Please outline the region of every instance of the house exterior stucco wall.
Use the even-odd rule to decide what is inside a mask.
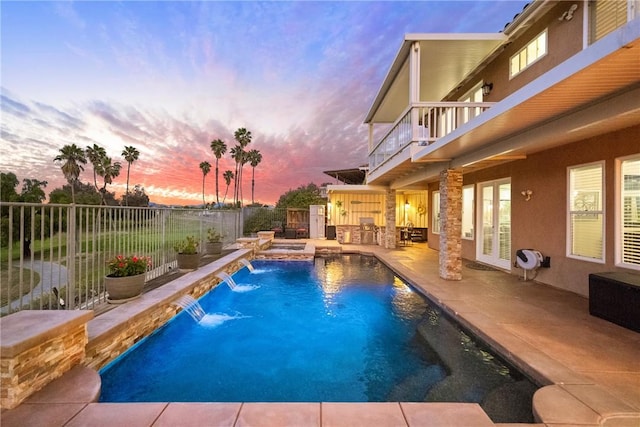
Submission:
[[[629,271],[615,267],[615,183],[616,177],[615,160],[620,157],[640,153],[640,125],[619,131],[534,154],[523,160],[510,162],[464,175],[464,185],[476,184],[476,206],[478,198],[477,183],[507,178],[511,178],[512,248],[511,260],[515,260],[515,250],[525,248],[533,248],[551,257],[551,268],[538,270],[536,281],[567,290],[588,297],[588,274],[609,271]],[[567,168],[605,160],[605,263],[577,260],[566,256],[567,232]],[[462,239],[462,258],[471,260],[476,259],[476,240]],[[428,245],[434,249],[440,248],[439,236],[429,231]],[[527,189],[533,190],[531,201],[525,201],[520,192]],[[438,183],[430,183],[429,188],[429,198],[438,188]],[[511,267],[512,274],[522,275],[522,269]],[[428,213],[431,220],[432,211]]]
[[[513,42],[506,46],[502,52],[483,70],[473,79],[456,90],[448,100],[456,101],[463,96],[477,84],[480,80],[493,83],[493,88],[490,94],[484,97],[485,102],[498,102],[542,75],[582,50],[583,46],[583,14],[584,2],[575,2],[578,6],[571,20],[557,20],[573,3],[561,2],[541,19],[535,23]],[[547,54],[517,75],[512,78],[509,77],[510,61],[511,57],[547,28],[548,45]]]

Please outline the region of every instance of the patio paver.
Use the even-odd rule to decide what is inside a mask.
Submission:
[[[345,251],[374,253],[392,268],[432,299],[444,305],[444,310],[490,344],[503,351],[509,359],[519,365],[526,364],[525,372],[551,386],[540,390],[535,396],[537,412],[543,412],[546,421],[555,427],[580,424],[613,427],[640,426],[640,365],[637,361],[640,350],[640,334],[589,315],[587,298],[531,281],[525,282],[514,276],[502,272],[474,270],[464,267],[462,281],[446,281],[438,277],[438,253],[427,248],[425,244],[415,244],[390,251],[377,246],[343,245]],[[14,410],[2,412],[1,419],[2,426],[51,425],[85,425],[125,425],[134,426],[169,425],[177,418],[185,425],[197,425],[202,418],[220,419],[220,425],[278,427],[287,425],[304,426],[354,425],[374,418],[381,424],[371,423],[367,426],[388,425],[403,416],[401,426],[437,425],[439,418],[424,417],[440,404],[442,424],[462,426],[471,425],[464,415],[477,416],[472,425],[493,425],[477,404],[406,403],[370,404],[303,403],[185,404],[176,403],[136,404],[24,403]],[[316,241],[317,247],[339,245],[334,241]],[[378,418],[370,416],[381,410]],[[510,424],[497,424],[506,427]]]

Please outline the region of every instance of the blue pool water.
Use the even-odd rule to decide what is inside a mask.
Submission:
[[[336,401],[349,402],[438,400],[481,402],[497,387],[512,386],[520,381],[509,369],[482,350],[466,335],[441,316],[425,300],[374,258],[354,255],[335,258],[316,258],[315,262],[254,261],[255,272],[250,273],[245,267],[233,276],[237,286],[233,291],[227,285],[220,285],[198,301],[207,314],[197,324],[185,311],[134,348],[102,370],[102,402],[160,401],[261,401]],[[451,362],[443,362],[443,357],[453,357]]]

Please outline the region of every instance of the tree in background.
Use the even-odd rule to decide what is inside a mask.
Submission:
[[[280,197],[276,205],[276,208],[307,208],[311,205],[326,204],[326,198],[322,197],[320,189],[317,185],[310,183],[305,186],[301,186],[294,190],[289,190]]]
[[[250,164],[252,168],[252,179],[251,196],[252,204],[255,204],[254,198],[255,182],[255,168],[262,160],[262,155],[257,149],[251,149],[247,154],[247,159]]]
[[[242,170],[243,166],[247,161],[245,149],[252,140],[252,133],[245,128],[240,128],[234,133],[234,137],[238,144],[235,148],[235,154],[232,148],[232,157],[236,160],[235,189],[235,197],[234,201],[237,206],[239,201],[241,207],[243,196],[242,189]]]
[[[101,205],[103,197],[93,185],[89,183],[84,184],[79,181],[76,185],[76,194],[75,196],[78,204],[89,205]],[[70,185],[64,185],[60,188],[53,189],[49,194],[49,202],[52,204],[70,204],[72,201],[72,193]],[[115,196],[114,193],[107,193],[103,196],[107,200],[115,200]]]
[[[219,159],[226,153],[227,147],[225,143],[220,139],[215,139],[210,144],[211,150],[212,150],[216,159],[215,166],[215,182],[216,200],[216,204],[220,204],[219,197],[219,183],[218,185],[219,171],[218,167],[219,165]]]
[[[42,229],[42,208],[36,208],[34,212],[34,217],[30,214],[20,218],[21,214],[20,208],[13,206],[13,221],[9,220],[11,207],[3,205],[0,210],[0,223],[1,221],[0,243],[3,247],[7,247],[11,238],[14,243],[20,243],[21,232],[25,239],[27,249],[30,243],[31,229],[38,236]],[[47,181],[42,181],[35,179],[24,179],[20,195],[17,193],[18,179],[14,173],[11,172],[7,173],[0,173],[0,198],[4,202],[42,203],[46,198],[43,188],[47,185]],[[44,227],[48,228],[49,222],[44,220]]]
[[[199,164],[199,166],[203,174],[202,192],[203,198],[203,209],[206,209],[205,192],[205,181],[206,175],[210,172],[211,168],[211,164],[206,161],[204,161]]]
[[[239,188],[240,184],[239,182],[240,178],[240,164],[242,163],[245,153],[241,146],[237,145],[230,149],[231,156],[235,161],[234,184],[234,189],[233,202],[234,206],[238,206],[238,201],[240,197],[240,192]]]
[[[78,180],[80,174],[84,169],[82,165],[86,164],[87,162],[84,151],[75,144],[66,145],[61,148],[59,155],[54,158],[54,162],[61,164],[61,169],[65,178],[71,187],[72,193],[72,203],[75,203],[75,185]]]
[[[99,189],[97,182],[97,169],[101,163],[103,158],[106,157],[106,152],[104,148],[96,144],[92,146],[87,146],[85,149],[85,153],[86,157],[93,166],[93,170],[94,186],[97,192]]]
[[[108,184],[112,184],[114,179],[119,176],[121,170],[121,166],[120,162],[112,162],[112,159],[105,155],[98,167],[97,174],[103,178],[103,185],[99,192],[102,196],[102,201],[104,205],[107,205],[107,201],[105,196],[107,192],[106,188]]]
[[[21,193],[20,197],[20,201],[27,203],[42,203],[46,199],[46,195],[44,189],[48,185],[48,181],[42,181],[35,179],[24,179]]]
[[[225,201],[228,191],[229,185],[230,187],[231,182],[234,178],[234,174],[232,170],[228,170],[223,173],[223,177],[226,183],[226,187],[225,194],[223,200],[223,205]]]
[[[18,185],[19,181],[17,177],[14,173],[10,172],[6,173],[2,172],[4,173],[0,173],[0,201],[9,202],[15,202],[19,201],[19,196],[16,189]]]
[[[132,163],[138,160],[140,153],[135,147],[131,146],[125,146],[121,154],[125,160],[128,164],[127,171],[126,190],[125,195],[125,206],[128,206],[129,182],[130,170]]]
[[[128,198],[129,206],[140,207],[145,207],[149,206],[149,198],[146,194],[144,188],[140,184],[136,184],[133,189],[133,191],[129,194]]]

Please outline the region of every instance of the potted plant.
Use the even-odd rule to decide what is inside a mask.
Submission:
[[[104,281],[108,296],[107,300],[109,303],[116,304],[122,303],[139,296],[142,292],[145,281],[146,273],[151,265],[151,261],[150,257],[142,256],[129,256],[119,255],[109,260],[107,265],[108,271]]]
[[[174,244],[174,249],[177,253],[176,257],[179,269],[186,270],[194,270],[198,268],[200,258],[200,254],[198,252],[198,245],[199,245],[194,236],[187,236],[185,239]]]
[[[214,255],[221,254],[223,245],[222,240],[222,234],[218,233],[216,229],[212,227],[207,230],[207,234],[206,251],[209,254]]]

